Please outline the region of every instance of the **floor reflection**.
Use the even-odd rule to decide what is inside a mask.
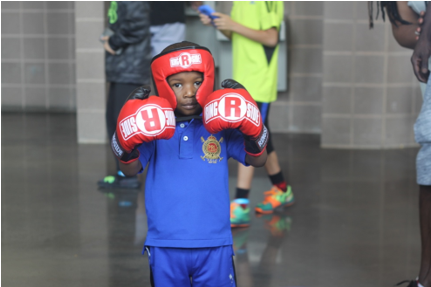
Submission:
[[[296,204],[272,215],[260,216],[252,214],[250,228],[233,230],[238,287],[322,287],[345,286],[358,287],[391,286],[400,281],[416,277],[419,266],[418,190],[415,181],[415,157],[418,149],[376,150],[328,150],[319,148],[319,135],[277,134],[273,138],[281,166],[293,189]],[[112,170],[113,159],[108,145],[78,145],[76,138],[76,116],[72,114],[22,114],[2,113],[2,285],[7,286],[65,287],[88,286],[150,286],[147,256],[141,254],[147,227],[146,223],[144,186],[139,190],[98,190],[96,182]],[[263,192],[271,187],[264,169],[256,169],[250,196],[250,206],[254,206],[263,199]],[[229,188],[233,199],[236,181],[236,162],[230,161]]]

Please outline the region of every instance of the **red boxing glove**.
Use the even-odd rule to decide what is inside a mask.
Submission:
[[[145,142],[161,139],[169,139],[174,135],[176,123],[175,118],[174,111],[166,99],[155,96],[149,96],[150,91],[150,87],[140,87],[133,91],[122,108],[118,117],[116,131],[113,136],[111,143],[111,147],[115,155],[122,162],[127,164],[139,159],[139,152],[136,147]]]
[[[245,141],[245,149],[247,153],[253,156],[258,156],[262,154],[266,147],[268,139],[268,133],[266,128],[263,124],[258,106],[251,96],[243,86],[234,80],[228,79],[223,81],[221,85],[224,89],[215,91],[209,95],[206,99],[203,110],[203,123],[205,127],[210,133],[214,134],[226,129],[238,129],[243,133]]]

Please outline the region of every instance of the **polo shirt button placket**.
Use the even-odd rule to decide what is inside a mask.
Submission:
[[[188,141],[188,136],[184,136],[183,139],[184,141]]]
[[[181,128],[184,128],[185,126],[184,122],[183,124],[182,122],[180,125]]]

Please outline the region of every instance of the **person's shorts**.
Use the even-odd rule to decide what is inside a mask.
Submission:
[[[423,97],[424,100],[418,117],[414,125],[415,140],[421,145],[421,149],[419,151],[416,159],[417,181],[418,185],[431,185],[431,75],[427,81],[427,85]]]
[[[431,143],[425,143],[427,144],[422,144],[420,149],[417,155],[416,161],[417,181],[418,185],[426,185],[430,186],[431,184]]]
[[[159,287],[191,287],[189,286],[198,287],[216,286],[223,287],[236,287],[233,257],[234,254],[232,245],[208,248],[175,248],[153,247],[145,246],[149,259],[152,286]]]

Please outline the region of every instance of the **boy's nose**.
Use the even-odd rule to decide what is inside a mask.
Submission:
[[[185,94],[185,97],[194,97],[196,93],[196,89],[191,88],[187,90]]]

